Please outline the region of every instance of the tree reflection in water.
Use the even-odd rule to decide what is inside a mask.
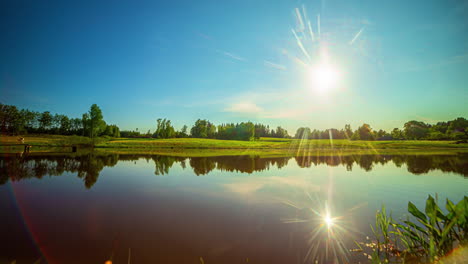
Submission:
[[[111,154],[101,154],[89,153],[82,155],[59,155],[37,154],[26,156],[14,154],[5,154],[0,157],[0,184],[5,184],[8,180],[15,181],[31,178],[42,178],[46,176],[59,176],[66,172],[76,173],[79,178],[83,179],[86,188],[91,188],[96,182],[103,167],[113,167],[120,161],[135,161],[143,158],[155,162],[155,175],[169,175],[170,168],[177,164],[185,168],[187,160],[195,175],[205,175],[214,170],[245,173],[252,173],[267,170],[272,167],[280,169],[288,164],[292,157],[229,156],[201,157],[181,157],[157,155]],[[371,171],[375,165],[382,165],[392,162],[398,167],[406,165],[408,171],[414,174],[424,174],[434,170],[439,170],[443,172],[450,172],[468,177],[468,153],[463,153],[448,155],[355,155],[333,156],[305,156],[293,157],[300,168],[307,168],[324,164],[328,166],[344,166],[348,170],[352,170],[354,166],[358,166],[366,171]]]

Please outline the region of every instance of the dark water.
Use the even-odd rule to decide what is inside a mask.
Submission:
[[[441,202],[447,198],[457,202],[468,193],[468,155],[455,153],[451,155],[367,155],[272,158],[247,156],[190,158],[152,155],[103,155],[91,154],[70,156],[37,154],[27,156],[5,155],[0,158],[0,263],[8,263],[15,259],[19,263],[31,263],[40,258],[47,261],[41,263],[104,263],[109,258],[118,263],[143,263],[203,263],[233,263],[311,263],[315,260],[329,264],[335,259],[352,262],[367,261],[363,254],[350,252],[355,247],[353,241],[365,241],[371,234],[369,225],[373,223],[375,212],[384,203],[393,213],[394,218],[404,217],[408,200],[423,208],[428,195],[437,193]],[[324,222],[327,212],[334,221],[330,226]]]

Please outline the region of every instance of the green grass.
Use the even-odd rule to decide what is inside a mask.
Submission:
[[[21,145],[26,144],[34,146],[51,147],[63,146],[80,145],[91,145],[94,143],[100,143],[104,141],[108,140],[108,138],[99,138],[94,140],[90,138],[75,135],[71,136],[57,135],[52,135],[42,134],[40,135],[35,135],[13,136],[8,136],[0,135],[0,145],[5,146],[10,146]],[[24,143],[22,143],[18,140],[20,137],[24,137]]]
[[[93,140],[87,137],[77,136],[49,135],[36,135],[14,136],[8,136],[0,135],[0,153],[18,152],[24,150],[24,144],[27,144],[32,146],[31,149],[32,152],[55,151],[63,151],[63,148],[71,149],[71,146],[77,146],[81,148],[87,147],[88,148],[92,147],[94,143],[99,143],[109,139],[103,138]],[[18,139],[21,137],[24,137],[24,143],[20,142]]]
[[[468,148],[468,144],[456,144],[452,141],[354,141],[339,139],[341,140],[308,140],[286,139],[260,138],[260,140],[252,141],[221,140],[211,139],[186,138],[174,139],[131,139],[122,138],[106,141],[96,145],[97,147],[118,148],[203,148],[250,149],[301,149],[305,150],[318,149],[431,149],[454,148]]]
[[[25,135],[25,143],[33,146],[33,150],[55,147],[68,147],[73,145],[92,146],[94,141],[95,148],[115,151],[132,152],[167,152],[171,153],[204,152],[208,155],[215,152],[229,155],[256,154],[269,152],[274,155],[281,154],[307,155],[322,154],[337,154],[344,152],[365,154],[380,153],[396,154],[402,151],[436,151],[449,150],[468,151],[468,144],[457,144],[453,141],[367,141],[333,140],[308,140],[265,138],[254,141],[243,141],[189,138],[167,139],[157,139],[105,138],[100,138],[93,140],[89,138],[77,136],[43,135]],[[22,148],[18,140],[19,136],[1,136],[0,153]]]

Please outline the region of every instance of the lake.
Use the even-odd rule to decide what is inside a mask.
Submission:
[[[367,257],[361,252],[352,252],[357,248],[354,241],[364,242],[373,240],[370,225],[374,223],[376,211],[384,204],[395,218],[406,218],[408,200],[423,210],[428,194],[437,195],[442,204],[447,197],[456,203],[468,193],[468,153],[455,153],[450,154],[366,155],[281,157],[235,156],[201,157],[177,157],[156,155],[100,154],[94,153],[67,155],[57,153],[3,154],[0,159],[0,233],[2,240],[0,251],[0,263],[9,263],[15,259],[19,263],[31,263],[40,258],[47,261],[42,263],[103,263],[110,259],[115,263],[313,263],[330,263],[336,259],[340,262],[367,262]]]

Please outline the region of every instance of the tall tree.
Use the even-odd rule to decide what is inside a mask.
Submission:
[[[374,136],[372,132],[372,129],[369,124],[365,124],[365,122],[362,126],[358,127],[358,128],[354,133],[351,139],[356,140],[375,140]]]
[[[286,130],[280,126],[278,126],[274,134],[275,134],[275,137],[280,138],[285,138],[289,137],[287,130]]]
[[[345,135],[346,138],[349,139],[352,137],[353,132],[351,128],[350,124],[346,124],[344,129]]]
[[[448,136],[452,139],[459,139],[468,138],[468,120],[464,118],[460,117],[458,118],[457,118],[452,121],[450,121],[448,126],[447,131]]]
[[[395,139],[403,139],[403,132],[398,128],[394,128],[391,133],[392,138]]]
[[[0,105],[1,131],[4,132],[16,134],[22,131],[22,120],[20,114],[20,113],[16,107],[17,106],[4,105],[2,104]]]
[[[180,138],[184,138],[188,137],[188,129],[187,125],[184,125],[181,129],[180,131],[176,132],[176,137]]]
[[[81,123],[82,121],[82,136],[90,136],[89,121],[89,115],[88,113],[84,113],[82,116]]]
[[[101,109],[96,105],[98,104],[94,104],[90,107],[89,114],[89,121],[90,137],[93,138],[97,136],[105,129],[106,125],[105,120],[104,122],[102,113]]]
[[[404,125],[404,134],[406,139],[411,139],[416,140],[425,138],[429,132],[429,125],[423,122],[419,121],[411,120],[413,121],[406,122]]]
[[[294,137],[298,139],[308,139],[310,136],[311,132],[310,128],[306,127],[301,127],[299,128],[298,128]]]
[[[68,134],[70,132],[71,128],[71,122],[69,118],[65,115],[60,115],[60,134]]]
[[[157,125],[154,135],[153,133],[153,137],[158,138],[174,138],[176,135],[175,130],[171,124],[171,121],[166,119],[162,119],[161,118],[157,119]]]
[[[52,124],[52,116],[49,111],[46,111],[42,113],[39,120],[40,128],[43,132],[44,132],[49,129]]]
[[[191,135],[196,138],[215,138],[216,134],[216,126],[209,122],[210,121],[198,119],[195,123],[194,125],[191,129]]]
[[[78,135],[84,133],[82,132],[83,128],[83,124],[82,119],[78,118],[72,118],[70,122],[71,126],[71,130],[72,134]]]

